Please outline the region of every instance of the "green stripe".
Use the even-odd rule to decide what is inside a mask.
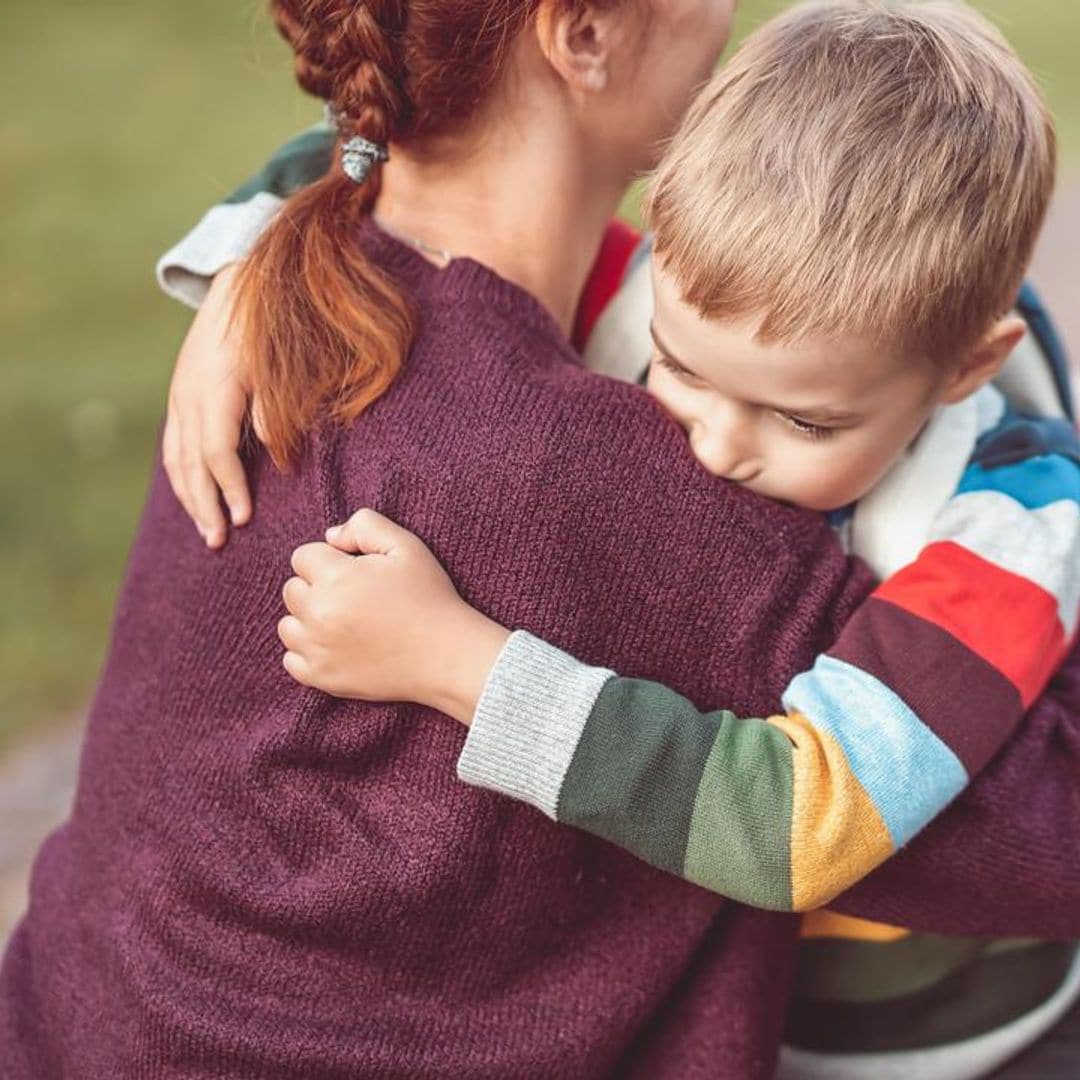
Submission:
[[[335,134],[327,125],[320,125],[296,136],[277,151],[258,174],[223,200],[226,205],[245,203],[259,193],[269,193],[284,198],[325,175],[331,164],[335,143]]]
[[[698,712],[685,698],[658,684],[615,677],[607,682],[590,714],[565,779],[559,798],[557,818],[614,842],[661,869],[682,874],[692,809],[700,778],[715,737],[718,720]]]
[[[868,1053],[898,1051],[941,1046],[985,1034],[1023,1016],[1048,1000],[1061,986],[1072,964],[1076,946],[1069,943],[1052,942],[1000,952],[990,943],[986,951],[925,990],[888,1000],[862,1004],[794,999],[789,1012],[785,1040],[794,1047],[828,1053]]]
[[[692,881],[753,906],[779,910],[792,910],[791,827],[793,812],[793,747],[783,731],[760,720],[739,720],[726,712],[709,757],[705,764],[691,822],[686,853],[685,876]]]

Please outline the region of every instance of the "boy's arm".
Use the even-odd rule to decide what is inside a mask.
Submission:
[[[281,147],[255,176],[207,212],[197,225],[158,261],[157,270],[158,283],[167,294],[197,309],[205,298],[211,281],[224,267],[245,257],[290,194],[325,175],[331,164],[335,140],[334,129],[324,123],[300,134]]]
[[[784,698],[785,715],[761,720],[701,712],[672,690],[585,666],[527,635],[514,635],[491,674],[459,765],[461,778],[533,803],[554,818],[607,838],[660,867],[745,903],[784,910],[807,910],[827,902],[893,855],[946,807],[1003,745],[1062,660],[1076,627],[1080,572],[1080,470],[1075,454],[1051,453],[994,468],[974,465],[936,523],[933,541],[913,564],[885,582],[851,619],[832,650],[792,682]]]
[[[219,548],[227,541],[228,525],[241,526],[251,520],[252,502],[239,448],[253,390],[245,376],[243,358],[233,322],[232,284],[224,270],[246,257],[290,193],[324,174],[330,165],[336,136],[325,124],[301,134],[279,149],[258,174],[208,213],[192,231],[158,261],[157,277],[165,292],[198,310],[177,360],[170,386],[162,447],[164,463],[172,489],[210,548]],[[261,437],[256,408],[253,415],[255,435]],[[221,505],[223,498],[228,509],[228,524]]]

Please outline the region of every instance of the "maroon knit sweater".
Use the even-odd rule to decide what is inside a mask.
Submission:
[[[763,502],[698,470],[680,434],[641,391],[586,374],[536,301],[468,259],[440,272],[397,243],[372,232],[369,248],[415,292],[422,315],[421,335],[395,388],[346,433],[317,440],[301,467],[283,477],[261,456],[250,464],[258,513],[221,554],[207,554],[157,469],[118,608],[110,654],[93,707],[72,819],[46,843],[35,868],[30,912],[13,939],[0,978],[0,1072],[6,1080],[149,1078],[577,1078],[624,1077],[749,1080],[771,1074],[789,981],[791,919],[737,907],[519,805],[455,781],[462,729],[419,708],[345,703],[295,685],[283,672],[275,629],[290,552],[359,506],[375,506],[418,532],[445,562],[466,597],[508,625],[526,628],[586,659],[676,685],[700,702],[763,714],[792,676],[826,646],[869,582],[848,566],[819,518]],[[944,830],[893,884],[886,902],[903,917],[905,883],[923,906],[938,874],[950,888],[992,889],[1018,867],[985,862],[962,827]],[[984,907],[982,920],[1006,917],[1034,933],[1051,927],[1039,889]],[[1078,909],[1080,883],[1063,873],[1049,887]],[[1052,836],[1045,867],[1057,866]]]

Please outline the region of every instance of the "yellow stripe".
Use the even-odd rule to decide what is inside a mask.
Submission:
[[[903,939],[911,934],[909,930],[820,909],[809,913],[802,919],[800,936],[805,940],[826,938],[884,943]]]
[[[787,716],[774,716],[768,721],[783,730],[793,745],[793,801],[791,842],[793,910],[806,912],[822,906],[893,854],[891,838],[879,811],[856,777],[840,744],[829,734],[817,729],[802,713],[794,712]]]

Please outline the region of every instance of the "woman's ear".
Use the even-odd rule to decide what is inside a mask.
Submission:
[[[580,6],[561,3],[556,0],[545,0],[539,7],[536,17],[536,32],[541,51],[553,69],[574,90],[596,94],[606,88],[609,80],[612,46],[619,18],[619,4],[604,8],[587,3]]]
[[[951,404],[962,400],[996,377],[1012,352],[1027,333],[1027,323],[1018,315],[1009,315],[996,322],[989,332],[971,349],[946,382],[940,401],[945,404]]]

